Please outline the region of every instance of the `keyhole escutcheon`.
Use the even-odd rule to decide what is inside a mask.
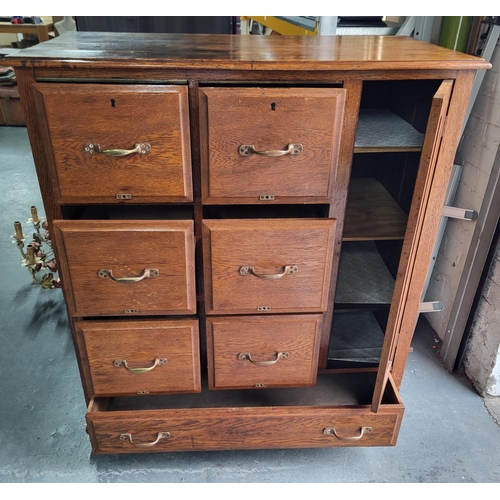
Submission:
[[[111,105],[111,107],[115,107],[115,99],[111,99],[110,101]]]
[[[277,103],[273,102],[271,104],[271,110],[274,111],[276,110],[276,104]]]

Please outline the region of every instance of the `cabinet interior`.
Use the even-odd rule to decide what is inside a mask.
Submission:
[[[132,411],[192,408],[268,407],[327,406],[352,406],[369,405],[371,401],[376,372],[361,372],[359,373],[325,373],[319,375],[316,385],[312,387],[231,390],[208,390],[207,380],[202,381],[202,392],[198,394],[180,394],[164,396],[95,398],[94,403],[90,405],[89,411]],[[400,399],[394,387],[389,383],[384,394],[383,404],[400,404]]]
[[[373,367],[378,366],[390,306],[417,175],[427,122],[433,97],[442,81],[438,80],[368,81],[363,84],[344,225],[333,321],[329,346],[327,367],[334,369]]]
[[[110,205],[102,204],[89,205],[63,205],[62,210],[63,218],[70,220],[192,220],[194,217],[194,205],[169,205],[165,204],[159,205],[153,205],[149,204],[141,205],[136,204],[134,205],[118,204]]]
[[[190,204],[180,205],[154,204],[132,205],[120,204],[108,205],[104,204],[94,205],[62,205],[63,218],[69,220],[192,220],[194,216],[194,205]],[[203,219],[254,219],[277,218],[328,218],[328,205],[322,204],[284,205],[203,205]]]
[[[206,219],[254,219],[277,218],[324,218],[328,216],[328,205],[227,205],[221,206],[211,205],[207,205],[203,207],[203,217]]]

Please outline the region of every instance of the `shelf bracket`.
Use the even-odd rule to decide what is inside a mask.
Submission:
[[[478,214],[475,210],[465,209],[448,206],[445,205],[443,208],[442,215],[448,217],[465,220],[469,220],[471,221],[477,218]]]
[[[423,313],[436,312],[444,310],[444,304],[439,301],[432,301],[430,302],[422,302],[420,303],[418,312]]]

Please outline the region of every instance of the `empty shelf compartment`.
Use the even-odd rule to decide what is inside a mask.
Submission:
[[[424,134],[415,129],[412,125],[396,114],[386,109],[367,109],[360,110],[356,135],[354,151],[358,153],[369,152],[396,151],[420,151],[423,143]]]
[[[384,334],[378,322],[373,313],[369,312],[358,312],[349,313],[340,313],[334,314],[331,333],[328,355],[328,368],[372,367],[379,364],[382,347],[384,339]]]
[[[336,308],[347,307],[364,307],[369,308],[379,305],[387,305],[391,303],[394,286],[394,279],[377,249],[375,242],[371,241],[362,241],[358,242],[343,242],[339,266],[335,302]]]
[[[352,178],[350,184],[344,226],[343,241],[384,240],[404,239],[407,221],[407,215],[380,182],[373,178]]]

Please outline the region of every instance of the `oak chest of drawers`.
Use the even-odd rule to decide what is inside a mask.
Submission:
[[[489,67],[483,60],[404,37],[284,37],[70,33],[9,57],[7,63],[15,66],[38,176],[57,256],[88,410],[86,418],[93,453],[395,445],[405,410],[399,392],[453,160],[475,71]]]

